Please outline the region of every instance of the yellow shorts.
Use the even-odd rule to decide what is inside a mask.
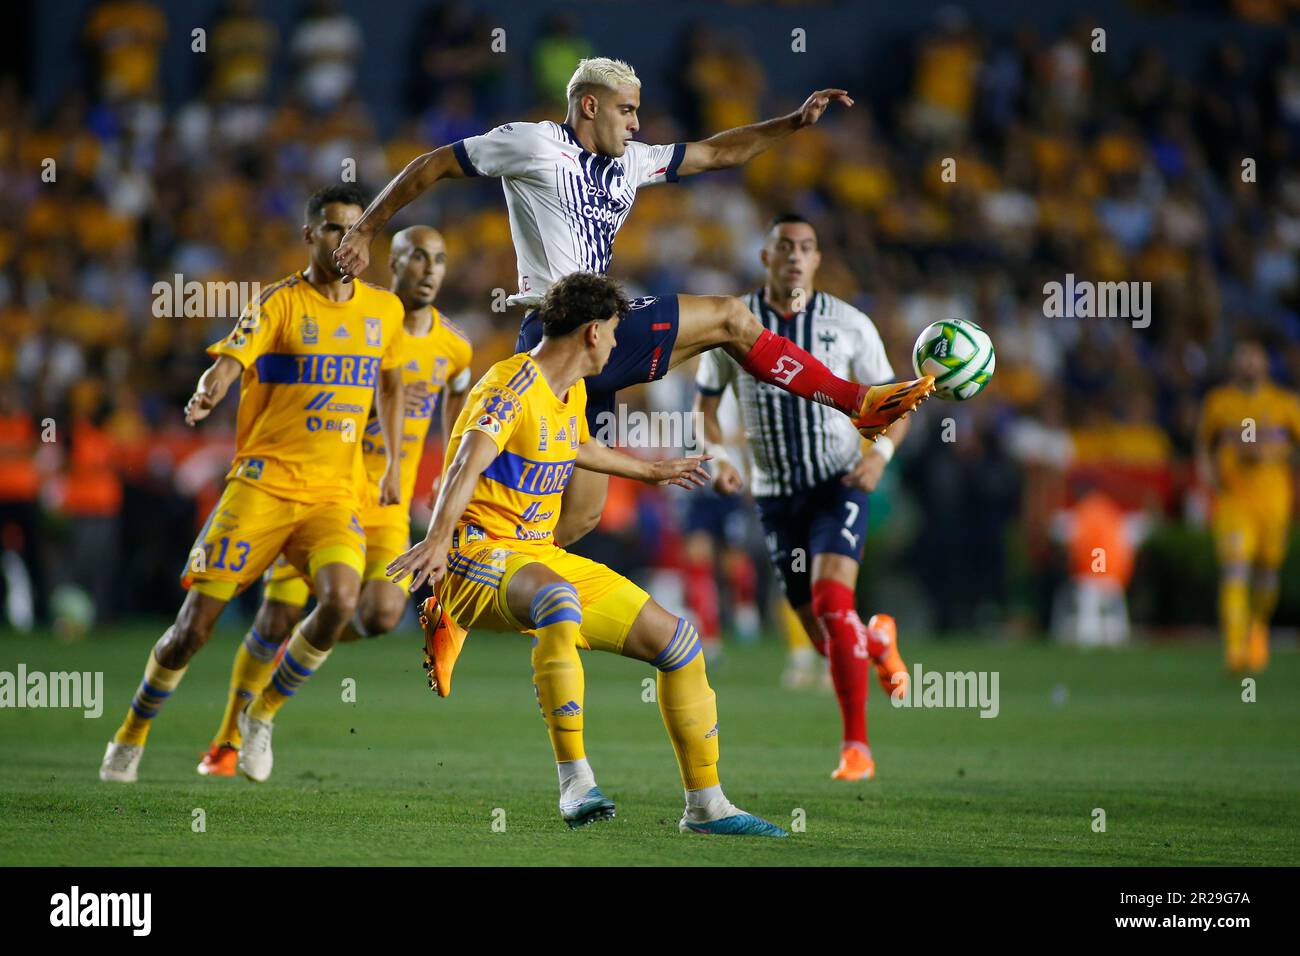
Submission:
[[[182,586],[227,601],[257,579],[281,552],[294,568],[311,576],[325,564],[342,563],[362,573],[365,566],[364,534],[357,512],[351,504],[295,502],[271,495],[250,482],[230,480],[193,546],[181,579]]]
[[[636,584],[605,566],[552,545],[524,551],[513,550],[514,541],[489,539],[471,542],[452,552],[449,570],[439,587],[439,598],[445,610],[461,627],[529,633],[531,629],[512,615],[506,604],[506,591],[515,572],[531,563],[540,561],[576,588],[583,610],[580,648],[621,653],[624,641],[649,595]]]
[[[410,548],[409,514],[402,505],[383,507],[366,507],[361,510],[361,521],[365,539],[365,560],[362,575],[363,583],[375,580],[389,580],[384,570],[391,561]],[[302,608],[311,594],[311,578],[303,574],[281,555],[265,573],[263,598]],[[407,575],[391,583],[404,588],[409,584],[411,576]]]
[[[1290,523],[1290,502],[1285,498],[1263,495],[1245,496],[1237,494],[1221,494],[1216,502],[1212,527],[1221,564],[1250,564],[1273,568],[1280,567],[1285,557]]]

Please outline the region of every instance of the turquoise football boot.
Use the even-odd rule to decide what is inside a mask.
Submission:
[[[616,816],[615,803],[605,796],[598,787],[593,786],[581,799],[560,805],[562,819],[571,828],[578,828],[602,820],[612,819]]]

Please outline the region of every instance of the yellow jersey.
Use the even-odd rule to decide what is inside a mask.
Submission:
[[[402,442],[399,460],[401,471],[401,504],[387,507],[409,508],[427,434],[434,417],[439,414],[445,389],[462,393],[469,385],[472,347],[467,336],[433,308],[433,325],[424,336],[412,336],[404,327],[399,330],[397,348],[404,386],[422,381],[427,384],[429,393],[420,408],[406,411],[404,416]],[[377,414],[371,414],[362,443],[362,460],[366,473],[370,503],[377,501],[377,489],[386,467],[386,450]]]
[[[354,295],[346,302],[332,302],[315,290],[300,272],[271,285],[251,304],[229,336],[207,349],[212,356],[230,356],[242,365],[235,456],[227,479],[249,483],[277,497],[300,502],[357,501],[364,484],[360,439],[371,409],[380,370],[399,365],[398,345],[404,311],[400,299],[390,292],[359,280],[353,282]]]
[[[1229,493],[1240,491],[1271,493],[1289,496],[1291,488],[1291,451],[1300,441],[1300,395],[1269,382],[1250,392],[1235,385],[1225,385],[1212,390],[1206,395],[1198,428],[1198,437],[1213,453],[1223,490]]]
[[[474,430],[491,438],[499,453],[477,482],[471,500],[459,522],[453,548],[486,538],[512,540],[516,549],[553,547],[553,532],[558,521],[561,497],[575,466],[579,446],[588,440],[585,382],[579,379],[562,398],[555,395],[529,354],[523,352],[493,365],[471,392],[449,440],[445,461],[452,461],[466,432]]]

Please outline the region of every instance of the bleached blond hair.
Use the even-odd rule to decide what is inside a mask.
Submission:
[[[624,84],[640,89],[641,83],[634,70],[628,63],[620,60],[602,57],[581,59],[567,85],[566,98],[570,103],[574,102],[575,97],[583,95],[585,88],[592,86],[613,90]]]

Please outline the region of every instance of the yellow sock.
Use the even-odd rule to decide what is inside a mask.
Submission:
[[[140,745],[145,744],[151,724],[164,703],[179,684],[186,671],[185,667],[174,670],[165,667],[156,660],[155,650],[151,648],[142,681],[133,698],[125,718],[113,737],[117,743]]]
[[[1219,606],[1221,625],[1228,660],[1231,665],[1245,653],[1250,620],[1248,584],[1244,579],[1232,577],[1223,580],[1220,589]]]
[[[677,631],[670,643],[652,663],[658,668],[658,700],[662,717],[676,753],[684,788],[688,791],[719,785],[718,766],[719,754],[716,697],[708,683],[704,659],[700,652],[699,639],[691,623],[679,619]]]
[[[306,681],[324,662],[329,655],[330,650],[320,650],[312,646],[303,635],[301,624],[294,629],[280,663],[276,668],[267,684],[249,706],[250,715],[260,720],[272,721],[280,707],[301,688]]]
[[[584,674],[577,648],[580,636],[581,608],[576,590],[568,583],[557,583],[541,588],[531,604],[531,614],[535,630],[535,640],[532,656],[534,686],[558,764],[584,758],[583,723]]]
[[[778,599],[778,615],[782,631],[786,641],[788,650],[793,653],[812,647],[812,643],[808,636],[798,615],[788,601],[783,597]]]
[[[227,704],[220,728],[212,742],[215,747],[225,743],[238,748],[242,743],[242,736],[238,728],[237,715],[266,685],[275,667],[274,661],[279,645],[266,642],[253,626],[245,636],[236,653],[232,668]]]
[[[1255,585],[1251,592],[1250,611],[1253,624],[1266,630],[1276,609],[1279,598],[1279,587],[1276,574],[1256,580]]]

